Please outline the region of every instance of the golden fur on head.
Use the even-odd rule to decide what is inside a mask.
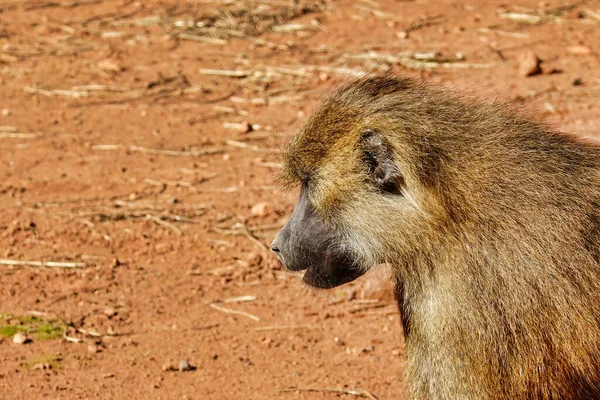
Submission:
[[[290,184],[305,183],[311,203],[356,253],[364,267],[385,261],[393,265],[398,282],[399,304],[402,312],[407,346],[407,379],[414,399],[600,399],[600,148],[552,131],[500,104],[474,102],[413,80],[386,76],[365,78],[343,85],[327,98],[287,148],[283,179]],[[381,193],[368,183],[363,141],[366,132],[376,132],[403,178],[398,193]]]

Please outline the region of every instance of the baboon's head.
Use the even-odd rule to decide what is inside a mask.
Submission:
[[[331,288],[353,280],[365,273],[371,266],[388,261],[393,252],[400,252],[422,231],[423,210],[421,204],[422,192],[418,177],[422,163],[416,162],[419,151],[402,139],[406,135],[404,123],[396,119],[395,112],[403,108],[403,102],[411,102],[403,98],[403,93],[411,90],[412,81],[385,77],[364,79],[342,87],[329,96],[310,118],[304,128],[291,141],[285,155],[283,180],[287,185],[300,186],[300,195],[290,220],[278,234],[271,247],[286,268],[295,271],[306,270],[303,280],[312,287]]]

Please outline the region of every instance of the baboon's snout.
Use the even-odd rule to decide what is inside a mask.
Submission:
[[[273,241],[270,246],[270,250],[277,256],[282,263],[283,263],[282,247],[281,242],[281,232],[279,232]]]

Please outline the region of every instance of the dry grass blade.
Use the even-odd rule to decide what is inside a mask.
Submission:
[[[306,69],[321,72],[325,72],[334,74],[338,75],[356,77],[358,78],[366,76],[368,73],[367,71],[355,69],[340,67],[318,66],[313,66]]]
[[[201,69],[200,68],[199,73],[206,75],[224,76],[241,78],[249,76],[252,72],[253,71],[241,70],[229,70],[207,69]]]
[[[378,400],[376,396],[367,391],[363,389],[354,389],[332,388],[326,388],[304,387],[291,387],[293,388],[279,389],[276,391],[281,392],[326,392],[343,394],[350,395],[358,397],[367,398],[371,400]]]
[[[233,147],[248,149],[258,152],[275,153],[280,153],[281,151],[280,149],[264,148],[261,147],[256,145],[251,145],[247,143],[229,139],[227,139],[223,142],[226,144]]]
[[[123,148],[123,146],[119,145],[112,145],[108,144],[110,145],[95,145],[91,146],[92,151],[93,150],[106,151],[118,150]]]
[[[493,64],[471,63],[461,62],[458,60],[450,60],[441,58],[437,52],[406,54],[393,55],[391,54],[383,54],[371,51],[366,53],[348,55],[347,57],[360,60],[368,60],[380,62],[391,65],[397,64],[409,69],[419,70],[428,69],[488,69],[493,67]]]
[[[264,244],[249,230],[245,224],[241,223],[235,223],[231,230],[227,230],[223,229],[215,228],[213,230],[218,233],[225,235],[240,235],[245,236],[253,243],[263,251],[263,252],[268,253],[269,251],[268,247]]]
[[[181,33],[177,35],[177,37],[182,40],[187,40],[200,42],[213,44],[220,45],[224,45],[229,44],[227,40],[217,38],[208,36],[204,36],[182,33]]]
[[[273,26],[272,29],[275,32],[286,33],[290,33],[302,31],[307,30],[314,29],[314,27],[308,25],[302,24],[285,24],[281,25]]]
[[[0,259],[0,265],[15,266],[24,266],[39,267],[62,268],[76,268],[85,267],[86,265],[85,263],[71,262],[44,261],[28,261],[5,259]]]
[[[274,162],[264,162],[260,161],[262,162],[256,162],[255,165],[262,167],[278,169],[282,169],[283,167],[284,166],[280,163]]]
[[[280,325],[268,326],[258,327],[254,329],[257,331],[266,331],[283,330],[304,329],[310,329],[314,328],[314,326],[305,324],[306,325]]]
[[[117,145],[108,144],[106,145],[95,145],[91,146],[91,150],[106,151],[119,150],[125,148],[129,151],[148,154],[178,157],[194,157],[206,155],[219,154],[225,152],[225,148],[211,148],[185,151],[169,150],[147,148],[133,145],[128,147],[116,144]]]
[[[526,39],[530,37],[529,33],[524,33],[505,31],[487,28],[481,28],[477,31],[483,33],[492,33],[502,37],[509,37],[513,38]]]
[[[532,24],[536,24],[541,23],[545,19],[538,15],[533,15],[524,13],[510,12],[505,13],[500,13],[499,16],[500,18],[507,19],[522,23]]]
[[[268,2],[260,1],[254,2],[230,1],[221,1],[218,7],[212,8],[197,7],[195,12],[190,10],[188,6],[175,6],[171,8],[169,17],[162,18],[160,22],[168,33],[181,39],[199,41],[218,44],[225,44],[230,38],[245,38],[258,36],[270,30],[281,32],[296,32],[308,29],[319,29],[318,22],[307,25],[293,23],[289,22],[298,17],[321,11],[324,7],[322,3],[317,1],[282,1]]]
[[[399,60],[399,64],[409,69],[421,70],[422,69],[436,69],[440,68],[445,69],[489,69],[493,67],[493,64],[476,63],[454,62],[426,62],[408,59]]]
[[[25,10],[29,11],[37,9],[58,7],[65,8],[74,8],[80,6],[96,4],[102,3],[103,0],[77,0],[79,1],[62,2],[54,1],[32,2],[28,2],[27,6],[25,6]]]
[[[257,322],[260,321],[260,318],[252,314],[241,311],[231,309],[223,307],[222,307],[216,303],[210,303],[209,305],[213,308],[217,310],[225,313],[238,315],[246,317],[253,320]]]
[[[177,157],[186,156],[198,156],[223,153],[225,150],[221,148],[214,148],[198,150],[183,151],[165,150],[147,148],[136,146],[131,146],[127,149],[132,152],[137,152],[149,154],[171,156],[179,156]]]
[[[100,333],[93,330],[83,329],[84,328],[81,328],[77,329],[77,333],[78,332],[85,335],[93,337],[101,337],[104,336]]]
[[[163,20],[161,16],[157,15],[151,15],[145,17],[134,19],[122,19],[124,18],[114,20],[110,22],[111,25],[116,26],[140,26],[138,27],[156,25],[160,24]]]
[[[256,296],[252,295],[247,295],[243,296],[238,296],[222,300],[223,303],[230,303],[245,302],[254,301],[256,300]]]
[[[78,338],[68,336],[66,332],[65,332],[63,336],[63,337],[67,342],[76,343],[83,343],[83,340]]]
[[[165,221],[156,216],[150,214],[146,214],[146,219],[150,220],[161,226],[166,227],[170,229],[176,233],[177,235],[181,236],[183,233],[180,229],[173,224],[167,221]]]
[[[600,22],[600,13],[595,12],[589,9],[584,9],[583,11],[584,15],[585,15],[590,18]]]
[[[0,138],[24,139],[33,139],[37,138],[38,135],[30,133],[12,132],[1,132],[0,130]]]
[[[93,98],[110,99],[124,101],[131,101],[136,99],[180,96],[199,93],[203,91],[202,85],[191,85],[183,75],[175,75],[175,76],[163,77],[156,81],[149,82],[142,86],[133,88],[116,86],[93,84],[81,86],[75,86],[69,89],[46,89],[28,86],[24,87],[24,91],[49,97],[59,96],[79,99],[86,98]]]

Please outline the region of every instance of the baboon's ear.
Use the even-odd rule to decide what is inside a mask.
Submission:
[[[403,182],[403,178],[397,166],[394,161],[389,147],[378,133],[369,129],[364,132],[361,140],[363,161],[367,170],[367,174],[369,182],[382,192],[400,194]]]

